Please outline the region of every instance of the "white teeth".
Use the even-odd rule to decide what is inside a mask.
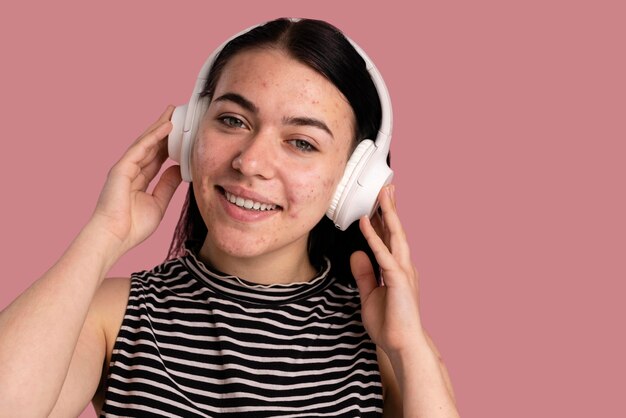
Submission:
[[[243,207],[247,209],[258,210],[263,211],[276,209],[277,206],[275,205],[252,201],[252,200],[243,198],[232,194],[225,190],[225,195],[227,200],[232,203],[240,207]]]

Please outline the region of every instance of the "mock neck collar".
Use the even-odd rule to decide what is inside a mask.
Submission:
[[[203,283],[217,292],[231,298],[251,303],[270,305],[283,304],[309,297],[327,287],[332,280],[330,272],[331,268],[330,262],[326,257],[323,265],[319,268],[317,273],[311,280],[304,282],[265,284],[254,283],[233,275],[221,272],[210,265],[200,260],[196,251],[187,246],[185,255],[180,258],[182,262],[193,275]]]

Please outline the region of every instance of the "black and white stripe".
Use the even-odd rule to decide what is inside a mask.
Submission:
[[[312,281],[287,285],[259,285],[210,270],[190,252],[179,259],[169,261],[151,270],[133,275],[127,309],[114,349],[107,380],[106,398],[102,416],[205,417],[277,417],[382,416],[382,390],[375,348],[361,322],[358,289],[333,277],[328,263]]]

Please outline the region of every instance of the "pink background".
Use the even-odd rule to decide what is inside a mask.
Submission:
[[[394,104],[395,126],[392,148],[399,207],[420,275],[423,317],[449,368],[463,417],[605,417],[623,415],[625,332],[626,227],[624,190],[626,138],[626,29],[623,2],[594,1],[503,1],[382,2],[369,4],[334,0],[309,2],[277,1],[238,3],[137,1],[21,3],[0,10],[1,75],[0,79],[3,161],[0,166],[2,257],[0,307],[4,307],[53,263],[90,215],[108,168],[168,103],[181,104],[188,99],[196,74],[207,55],[224,39],[247,26],[279,16],[305,16],[325,19],[341,28],[370,54],[388,82]],[[159,232],[117,264],[110,275],[122,275],[160,263],[165,254],[183,195],[180,190]]]

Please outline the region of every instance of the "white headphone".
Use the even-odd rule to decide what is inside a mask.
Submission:
[[[387,163],[387,156],[389,152],[392,127],[392,109],[390,97],[382,76],[366,53],[354,42],[346,37],[352,45],[365,61],[367,69],[376,87],[380,102],[382,113],[380,129],[375,140],[367,139],[361,140],[348,161],[342,178],[338,185],[326,214],[334,223],[337,228],[345,230],[355,221],[364,215],[372,216],[378,205],[377,198],[381,189],[391,182],[393,173]],[[214,61],[226,44],[237,37],[258,26],[258,24],[231,37],[210,55],[200,71],[190,99],[187,104],[176,107],[171,119],[173,126],[168,139],[168,151],[171,158],[180,164],[181,174],[184,181],[191,182],[190,160],[192,147],[202,118],[209,105],[210,97],[200,97]]]

